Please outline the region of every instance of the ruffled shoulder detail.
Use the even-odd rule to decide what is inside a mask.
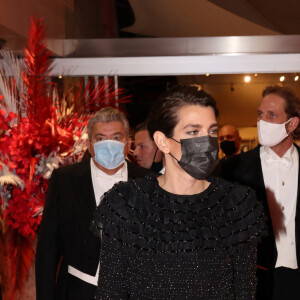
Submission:
[[[211,185],[203,192],[196,195],[177,195],[169,193],[159,187],[155,174],[140,179],[116,184],[108,193],[104,194],[103,198],[95,213],[91,228],[97,235],[104,234],[130,247],[141,250],[168,253],[189,252],[204,249],[228,248],[238,244],[250,241],[256,242],[262,235],[265,230],[265,223],[262,206],[256,200],[254,191],[249,188],[236,184],[231,183],[215,177],[210,177]]]

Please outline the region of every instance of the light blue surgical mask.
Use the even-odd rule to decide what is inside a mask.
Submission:
[[[124,143],[118,141],[112,140],[105,140],[94,143],[94,150],[95,156],[94,158],[96,162],[102,166],[107,169],[114,169],[120,166],[125,161],[124,152]]]

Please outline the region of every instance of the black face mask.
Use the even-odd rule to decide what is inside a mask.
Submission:
[[[150,168],[150,169],[156,173],[159,173],[163,168],[163,164],[162,160],[158,162],[156,162],[154,161],[157,153],[158,151],[158,147],[157,147],[153,158],[153,162]]]
[[[206,179],[210,175],[214,169],[217,161],[218,155],[218,137],[204,136],[202,137],[193,138],[187,139],[181,139],[180,142],[172,138],[175,141],[181,144],[182,157],[179,162],[171,153],[169,153],[173,158],[177,160],[182,169],[194,178],[200,180]]]
[[[234,141],[225,140],[220,143],[220,146],[223,152],[226,156],[229,156],[233,154],[237,151],[237,149],[235,145],[235,141]]]

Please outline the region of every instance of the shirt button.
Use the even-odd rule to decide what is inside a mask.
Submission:
[[[282,186],[286,185],[285,184],[284,180],[283,182],[282,180]]]
[[[282,209],[283,212],[285,209],[285,207],[283,205],[281,209]]]

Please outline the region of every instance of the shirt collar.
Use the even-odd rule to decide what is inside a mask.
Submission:
[[[91,169],[92,173],[96,175],[96,177],[100,177],[105,178],[105,177],[114,178],[123,178],[127,177],[127,162],[125,161],[123,165],[115,174],[111,175],[109,175],[98,168],[95,163],[92,157],[91,160]]]
[[[260,150],[260,156],[261,158],[264,162],[266,167],[274,165],[274,163],[278,163],[282,166],[286,168],[290,168],[293,164],[294,148],[295,148],[293,144],[291,146],[282,157],[278,156],[270,147],[262,146]]]
[[[270,156],[275,159],[277,159],[279,160],[284,158],[291,159],[295,148],[293,144],[291,146],[282,157],[278,156],[270,147],[264,146],[261,147],[261,153],[266,153],[266,155]]]

